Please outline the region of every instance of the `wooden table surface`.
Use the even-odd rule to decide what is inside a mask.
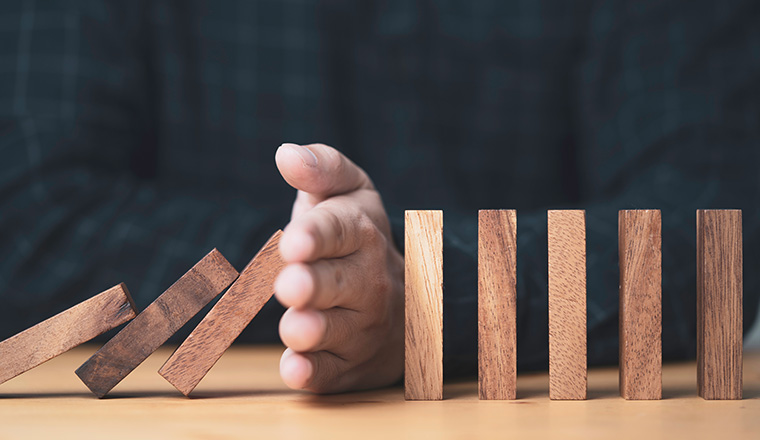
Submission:
[[[519,375],[517,401],[478,401],[476,381],[447,383],[444,388],[445,400],[438,402],[405,402],[401,388],[327,396],[316,396],[286,389],[278,376],[278,362],[282,348],[236,346],[226,353],[200,384],[191,398],[184,397],[156,373],[171,353],[171,348],[163,348],[152,355],[104,399],[96,399],[74,375],[74,370],[96,350],[97,346],[84,346],[71,351],[0,386],[0,439],[35,438],[181,438],[186,439],[235,438],[468,438],[634,438],[648,440],[655,438],[760,438],[760,354],[745,354],[744,401],[706,401],[696,397],[695,364],[666,364],[663,374],[663,401],[625,401],[618,396],[616,368],[589,369],[589,401],[549,401],[548,396],[548,376],[544,374]]]

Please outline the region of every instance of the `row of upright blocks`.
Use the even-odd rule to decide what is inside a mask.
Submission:
[[[742,399],[742,219],[740,210],[697,210],[697,395],[709,400]],[[619,301],[619,383],[621,397],[631,400],[654,400],[662,398],[662,291],[661,214],[659,210],[624,210],[619,212],[619,260],[620,278]],[[584,400],[587,395],[586,242],[585,210],[549,210],[547,215],[548,229],[549,398],[555,400]],[[515,210],[480,210],[479,216],[478,251],[478,363],[479,395],[480,399],[511,400],[516,398],[516,270],[517,220]],[[439,400],[443,398],[443,216],[441,211],[407,211],[405,215],[405,399],[410,400]]]

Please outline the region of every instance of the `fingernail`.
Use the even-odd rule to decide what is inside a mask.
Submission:
[[[291,143],[283,143],[281,147],[287,147],[291,149],[297,153],[300,157],[304,165],[310,167],[315,167],[318,165],[318,161],[317,157],[311,150],[306,147],[299,145]]]

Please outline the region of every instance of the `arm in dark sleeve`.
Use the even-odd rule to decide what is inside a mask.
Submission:
[[[702,208],[736,208],[743,209],[745,268],[749,269],[760,260],[758,171],[760,147],[760,57],[755,56],[760,45],[759,6],[752,2],[725,2],[716,10],[712,2],[653,2],[634,11],[608,1],[592,14],[586,43],[575,81],[577,134],[574,163],[567,163],[577,171],[582,202],[568,206],[547,206],[547,209],[587,209],[588,364],[592,365],[618,362],[618,259],[617,216],[620,209],[662,209],[662,244],[663,356],[665,360],[690,358],[695,355],[696,285],[695,210]],[[477,212],[444,212],[444,356],[447,375],[475,374],[477,365]],[[534,212],[518,211],[518,366],[521,370],[546,368],[548,364],[546,211]],[[748,269],[744,281],[744,329],[749,329],[757,312],[759,285]]]
[[[156,154],[156,133],[151,118],[150,75],[143,55],[149,45],[141,33],[142,12],[135,2],[95,3],[80,11],[68,3],[27,8],[30,2],[20,2],[14,6],[6,4],[5,23],[18,25],[16,29],[5,29],[3,58],[7,61],[0,82],[0,154],[0,252],[0,335],[8,336],[120,282],[125,281],[141,309],[215,246],[240,270],[270,234],[287,220],[287,210],[255,205],[245,197],[244,188],[235,193],[215,194],[198,187],[182,188],[142,172]],[[277,328],[274,322],[260,323],[258,337],[275,341]]]

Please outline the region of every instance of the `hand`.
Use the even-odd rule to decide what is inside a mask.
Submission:
[[[275,154],[277,166],[285,181],[298,190],[290,222],[284,230],[279,247],[283,259],[288,263],[275,282],[275,296],[287,309],[280,321],[279,334],[287,348],[280,359],[280,375],[290,388],[328,393],[385,386],[399,380],[403,371],[404,306],[403,287],[404,259],[393,243],[388,219],[379,194],[364,171],[335,149],[319,144],[304,146],[284,143]]]

